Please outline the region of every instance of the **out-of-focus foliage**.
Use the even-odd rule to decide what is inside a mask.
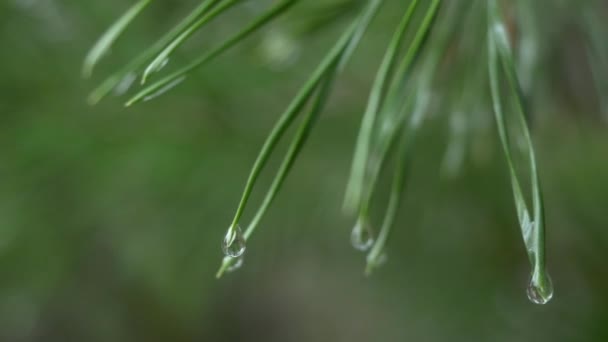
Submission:
[[[537,62],[520,66],[524,85],[532,95],[532,126],[544,188],[548,228],[548,261],[557,290],[554,300],[543,308],[529,304],[523,292],[528,276],[528,260],[521,245],[508,182],[491,112],[468,105],[477,94],[468,93],[462,74],[487,68],[465,59],[440,74],[440,81],[462,91],[437,100],[463,104],[453,115],[441,110],[425,125],[412,166],[407,191],[387,249],[390,261],[370,279],[363,278],[361,258],[348,247],[352,222],[339,215],[355,135],[372,78],[392,30],[401,15],[399,1],[389,1],[339,82],[331,102],[275,203],[251,243],[244,269],[220,281],[213,280],[221,254],[219,245],[253,159],[274,120],[344,25],[340,19],[326,31],[301,36],[287,17],[190,77],[179,91],[127,111],[113,99],[91,108],[83,100],[99,78],[87,83],[79,79],[81,61],[91,43],[127,6],[119,1],[64,2],[55,0],[11,0],[0,3],[0,115],[0,341],[133,341],[140,340],[393,341],[397,340],[452,341],[490,340],[605,341],[608,337],[608,275],[605,264],[608,254],[608,168],[606,128],[594,82],[601,82],[606,45],[589,45],[587,30],[602,30],[606,11],[602,1],[529,1],[537,14],[526,20],[538,37],[529,48],[537,51]],[[194,1],[156,2],[138,19],[98,69],[102,75],[143,49],[189,9]],[[175,65],[233,28],[232,24],[258,11],[254,1],[236,9],[227,21],[215,23],[175,56]],[[461,144],[466,152],[454,172],[440,172],[447,151]],[[476,116],[475,124],[463,126],[455,114]],[[586,12],[596,21],[581,20],[579,14],[587,5],[598,10]],[[482,37],[479,52],[485,54],[485,36],[472,28],[471,37]],[[298,52],[286,60],[276,47]],[[388,190],[391,175],[382,176],[379,183]],[[261,181],[268,185],[271,175],[263,175]],[[283,63],[293,57],[299,63]]]

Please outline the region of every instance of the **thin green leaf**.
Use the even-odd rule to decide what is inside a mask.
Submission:
[[[286,111],[282,114],[270,133],[267,138],[252,168],[231,226],[232,227],[237,225],[242,215],[251,193],[261,171],[266,164],[271,154],[282,136],[304,106],[312,94],[323,77],[341,54],[354,30],[356,26],[352,25],[345,33],[326,56],[292,101]]]
[[[341,71],[350,59],[353,53],[359,45],[362,38],[367,30],[369,25],[376,15],[381,5],[383,4],[384,0],[370,0],[368,5],[364,11],[359,22],[358,26],[343,55],[338,67]]]
[[[271,185],[263,202],[243,235],[246,242],[250,237],[278,192],[305,140],[312,123],[322,110],[335,76],[339,71],[339,64],[345,61],[344,56],[354,38],[360,41],[354,36],[361,31],[362,26],[368,26],[370,13],[378,8],[372,2],[369,7],[364,10],[361,15],[342,35],[338,41],[326,56],[292,102],[287,110],[281,117],[268,137],[253,167],[232,223],[228,229],[236,229],[255,183],[260,173],[278,142],[288,127],[304,106],[315,90],[320,87],[314,103],[307,116],[302,123]],[[236,260],[228,257],[223,259],[222,265],[217,274],[219,278]]]
[[[184,67],[180,69],[142,90],[125,103],[127,107],[141,101],[151,94],[180,78],[197,68],[202,66],[223,53],[262,27],[270,22],[300,0],[284,0],[272,7],[267,12],[260,16],[244,29],[233,36],[218,47],[193,61]]]
[[[512,187],[517,213],[522,235],[532,268],[532,285],[538,288],[543,294],[550,298],[552,291],[545,264],[545,227],[543,201],[533,145],[526,119],[524,100],[515,69],[507,33],[495,0],[491,0],[489,4],[488,13],[488,49],[490,85],[494,109],[500,138],[510,173]],[[513,148],[509,138],[509,128],[503,107],[501,95],[501,85],[499,79],[501,67],[509,86],[509,92],[513,99],[518,123],[526,146],[531,185],[532,205],[533,215],[530,215],[529,207],[525,198],[517,171],[517,166],[512,152]]]
[[[244,234],[245,240],[249,238],[257,226],[277,194],[286,177],[306,140],[314,123],[324,107],[330,92],[335,76],[335,63],[324,77],[324,81],[320,86],[317,95],[313,104],[307,115],[299,127],[274,180],[273,181],[262,204],[255,215]]]
[[[403,96],[404,90],[409,78],[409,74],[417,58],[421,54],[424,41],[429,33],[442,0],[434,0],[428,8],[424,18],[417,31],[399,67],[393,76],[391,84],[387,91],[380,113],[383,121],[379,124],[375,113],[367,143],[363,168],[360,172],[362,176],[355,185],[357,198],[356,207],[359,211],[359,216],[367,216],[374,186],[387,154],[395,138],[396,133],[399,129],[400,125],[404,123],[411,103],[415,102],[421,104],[424,97],[416,100],[409,96]],[[374,126],[379,131],[375,149],[375,158],[368,157],[372,151],[371,142],[374,135]],[[418,94],[425,97],[429,94],[420,92]],[[373,160],[372,164],[368,166],[369,160]],[[422,115],[420,110],[417,115]],[[415,120],[421,120],[420,116]]]
[[[129,25],[151,2],[151,0],[140,0],[127,10],[100,38],[95,44],[86,57],[83,65],[82,72],[84,77],[90,77],[95,67],[103,56],[107,53],[113,44],[121,35]]]
[[[365,169],[368,158],[373,127],[375,123],[375,119],[381,107],[385,92],[390,80],[390,74],[397,60],[404,36],[411,21],[411,19],[418,2],[417,0],[413,0],[406,11],[393,36],[384,57],[371,90],[365,113],[363,117],[361,127],[356,144],[354,156],[346,192],[344,207],[347,212],[351,213],[356,210],[361,198],[362,185],[365,174]]]
[[[238,3],[243,0],[228,0],[223,2],[187,27],[183,32],[172,41],[161,51],[147,67],[143,72],[141,83],[144,84],[149,76],[153,73],[161,69],[163,64],[169,59],[170,55],[190,37],[202,27]],[[208,1],[208,7],[214,6],[217,2],[217,0]]]
[[[153,58],[166,46],[177,37],[196,20],[220,0],[204,0],[195,8],[182,20],[168,32],[164,35],[151,46],[118,71],[108,77],[95,89],[91,93],[88,98],[89,104],[96,104],[113,90],[126,77],[131,74],[135,73]]]
[[[423,46],[427,38],[435,20],[441,4],[443,0],[433,0],[429,6],[423,19],[405,55],[402,59],[394,74],[391,85],[388,90],[386,97],[388,103],[393,102],[403,102],[403,94],[408,83],[409,74],[418,58],[421,54]],[[391,107],[390,103],[387,107]]]
[[[243,235],[246,242],[247,241],[261,220],[278,193],[282,185],[307,139],[312,128],[323,108],[327,100],[335,76],[336,62],[334,62],[331,69],[324,77],[323,83],[320,86],[312,106],[298,128],[294,138],[292,141],[275,177],[260,207]],[[217,278],[221,277],[226,270],[236,261],[234,258],[227,257],[223,259],[222,264],[216,275]]]
[[[366,275],[370,275],[374,268],[380,265],[384,254],[385,246],[396,217],[403,194],[403,190],[407,176],[407,172],[410,164],[412,155],[411,150],[415,140],[417,127],[414,125],[408,125],[401,133],[401,137],[397,154],[397,158],[391,186],[389,201],[379,234],[366,258]]]

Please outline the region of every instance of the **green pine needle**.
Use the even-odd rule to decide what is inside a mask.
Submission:
[[[324,106],[335,75],[339,70],[339,66],[347,61],[349,49],[353,49],[352,41],[359,42],[361,33],[367,28],[370,20],[376,13],[379,3],[372,2],[343,34],[338,41],[322,61],[311,77],[305,84],[289,107],[283,114],[269,135],[252,169],[233,220],[228,230],[236,229],[258,177],[279,140],[317,88],[321,88],[318,92],[311,108],[301,124],[275,177],[262,204],[244,233],[244,239],[247,241],[268,209],[279,190],[302,146],[308,134],[310,127]],[[218,279],[236,260],[232,258],[224,258],[221,266],[217,274]]]
[[[83,76],[87,78],[91,76],[95,67],[103,56],[106,55],[114,43],[123,33],[129,25],[151,2],[151,0],[140,0],[125,12],[101,37],[96,43],[86,57],[83,65],[82,72]]]
[[[182,20],[152,45],[118,71],[108,77],[96,88],[92,91],[88,98],[89,104],[96,104],[109,94],[126,77],[131,74],[137,74],[141,69],[164,49],[168,45],[180,35],[211,7],[210,2],[214,4],[218,1],[215,0],[204,0],[196,7]]]
[[[126,102],[126,106],[130,106],[143,100],[163,89],[169,84],[173,84],[176,80],[183,79],[187,74],[211,61],[239,43],[253,33],[257,32],[261,28],[283,13],[300,0],[284,0],[275,5],[266,12],[257,18],[249,25],[241,31],[225,41],[220,46],[196,59],[184,67],[143,89]]]
[[[212,8],[220,1],[218,0],[208,0],[203,2],[199,20],[191,23],[160,52],[149,64],[143,72],[141,83],[144,84],[152,73],[159,71],[169,58],[173,52],[183,44],[188,38],[202,27],[207,24],[215,18],[239,3],[242,0],[230,0],[222,2],[219,6]]]
[[[488,49],[490,84],[494,110],[500,138],[508,166],[517,213],[523,239],[533,270],[532,282],[548,295],[552,292],[547,274],[545,262],[545,229],[543,200],[534,149],[527,122],[523,95],[517,77],[507,34],[496,0],[489,1],[488,18]],[[529,161],[528,170],[530,174],[532,202],[532,215],[526,200],[517,171],[518,167],[513,156],[514,148],[508,136],[511,128],[508,124],[503,104],[504,99],[502,95],[500,78],[501,70],[508,84],[508,91],[513,101],[515,115],[520,131],[520,135],[523,136]]]
[[[418,3],[418,0],[413,0],[409,6],[391,40],[373,84],[357,141],[350,175],[347,187],[344,206],[345,211],[349,213],[353,213],[357,210],[361,200],[365,169],[369,154],[372,132],[376,119],[377,114],[380,110],[390,80],[390,76],[398,57],[399,51],[405,34]]]

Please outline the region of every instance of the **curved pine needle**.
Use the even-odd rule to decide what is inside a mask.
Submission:
[[[366,110],[362,120],[361,128],[357,139],[355,151],[345,197],[344,207],[347,212],[351,213],[355,211],[361,198],[362,185],[365,174],[365,170],[369,152],[372,132],[377,114],[381,107],[385,92],[390,80],[390,74],[397,60],[405,33],[411,21],[412,15],[418,3],[418,0],[413,0],[404,15],[395,32],[387,49],[371,90]]]
[[[428,8],[422,22],[418,28],[413,40],[409,46],[403,59],[393,77],[384,99],[378,99],[384,102],[374,112],[369,122],[369,133],[365,133],[365,142],[362,146],[362,160],[363,164],[357,172],[358,178],[349,180],[349,185],[352,184],[351,193],[347,193],[347,209],[360,211],[360,215],[367,216],[368,209],[375,182],[399,126],[405,120],[403,116],[407,113],[408,103],[414,100],[408,95],[403,103],[403,90],[409,79],[408,75],[421,52],[422,48],[431,28],[442,0],[434,0]],[[371,142],[374,135],[374,129],[377,125],[377,114],[383,114],[385,122],[380,126],[388,128],[376,149],[378,153],[378,158],[372,167],[368,167],[368,161],[371,150]]]
[[[261,205],[251,222],[244,233],[243,238],[247,241],[261,220],[278,193],[282,185],[307,139],[314,124],[318,118],[327,100],[335,74],[336,66],[336,62],[334,62],[332,67],[324,77],[323,82],[320,86],[312,106],[301,123],[291,144]],[[223,259],[221,266],[216,275],[219,279],[223,274],[236,260],[229,257]]]
[[[151,2],[151,0],[140,0],[127,10],[98,40],[87,55],[84,62],[82,70],[83,76],[87,78],[91,76],[95,67],[103,56],[107,53],[113,44],[124,32],[129,25]]]
[[[350,59],[353,53],[359,45],[361,40],[368,28],[370,23],[374,18],[378,12],[379,7],[383,4],[384,0],[370,0],[367,9],[363,13],[358,26],[352,37],[342,56],[342,59],[338,67],[339,71],[340,71],[344,68],[346,64]]]
[[[421,53],[424,44],[438,13],[442,0],[433,0],[429,6],[421,23],[405,55],[402,59],[394,74],[397,75],[393,78],[386,97],[389,108],[391,106],[389,102],[401,102],[403,97],[401,94],[405,93],[405,88],[408,82],[408,76]]]
[[[516,209],[523,239],[533,271],[532,281],[543,291],[548,294],[551,286],[546,272],[544,207],[534,148],[527,123],[523,96],[519,83],[512,58],[511,50],[505,27],[495,0],[491,0],[489,4],[488,13],[488,49],[490,86],[494,110],[501,142],[509,170]],[[501,69],[506,77],[510,94],[514,101],[517,120],[523,135],[529,161],[528,169],[530,174],[533,215],[530,215],[528,204],[524,196],[512,151],[512,146],[508,135],[509,130],[502,102],[499,76]]]
[[[264,200],[258,211],[245,231],[244,236],[247,241],[259,223],[269,206],[276,196],[281,186],[306,140],[314,123],[317,119],[327,100],[333,81],[335,74],[335,63],[329,71],[328,69],[328,75],[324,76],[324,81],[320,87],[314,103],[308,114],[303,120],[290,146],[275,178],[272,183]]]
[[[374,268],[381,264],[381,260],[388,237],[397,215],[397,211],[401,202],[404,187],[411,158],[411,149],[415,139],[416,130],[413,125],[410,125],[402,131],[397,154],[397,158],[391,186],[389,201],[382,224],[380,231],[366,259],[366,264],[365,274],[370,275]]]
[[[274,19],[300,0],[284,0],[275,5],[266,12],[257,18],[245,28],[227,40],[217,48],[207,53],[196,59],[184,67],[167,76],[145,88],[138,93],[125,103],[127,107],[143,100],[151,94],[180,78],[184,76],[188,73],[204,65],[220,55]]]
[[[406,100],[398,111],[399,114],[382,123],[386,129],[380,141],[372,147],[373,152],[367,176],[368,185],[362,197],[357,218],[358,222],[369,222],[369,212],[375,187],[385,163],[401,132],[402,141],[399,148],[398,154],[404,153],[410,154],[410,148],[404,149],[402,140],[408,135],[408,145],[412,143],[425,114],[429,103],[426,93],[427,89],[416,89],[416,93],[409,94]],[[396,198],[392,188],[384,219],[378,236],[373,242],[367,257],[366,275],[370,275],[373,268],[383,263],[384,253],[384,247],[395,217],[400,198]],[[411,156],[398,157],[394,177],[401,177],[399,167],[402,162],[400,158],[405,158],[409,160]]]
[[[270,155],[276,146],[279,140],[304,106],[322,79],[341,54],[349,40],[350,36],[354,30],[354,24],[341,38],[319,65],[298,93],[285,112],[281,115],[279,119],[268,136],[252,168],[231,226],[232,227],[237,225],[242,215],[255,183],[261,171],[267,162]]]
[[[183,31],[220,0],[203,0],[196,8],[174,27],[155,42],[152,46],[145,50],[122,68],[107,78],[96,88],[92,91],[88,98],[89,104],[96,104],[113,90],[125,77],[131,73],[136,72],[153,58],[167,45],[183,32]]]
[[[339,71],[340,64],[346,62],[345,54],[352,45],[352,40],[361,41],[356,36],[362,29],[366,28],[378,7],[376,3],[370,3],[370,6],[363,10],[361,15],[342,35],[338,41],[322,61],[309,80],[305,84],[287,110],[280,118],[267,139],[252,169],[236,213],[232,223],[228,229],[235,229],[238,224],[258,176],[281,137],[316,89],[320,87],[314,103],[307,116],[302,123],[272,183],[262,204],[244,233],[244,240],[248,240],[272,202],[279,190],[307,136],[313,121],[318,116],[324,105],[335,76]],[[216,276],[219,278],[236,260],[228,257],[223,259],[222,264]]]
[[[202,27],[207,24],[215,18],[243,0],[228,0],[221,3],[215,8],[207,13],[191,24],[166,46],[149,64],[144,71],[142,76],[141,83],[144,84],[149,76],[153,73],[161,69],[163,64],[169,59],[170,55],[186,41],[190,37]],[[207,7],[209,8],[215,5],[219,0],[212,0],[208,2]]]

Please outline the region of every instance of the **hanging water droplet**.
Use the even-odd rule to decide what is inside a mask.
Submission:
[[[222,250],[225,255],[233,258],[237,258],[242,256],[246,248],[245,240],[241,229],[239,225],[235,225],[237,226],[230,227],[223,241],[222,246]]]
[[[351,243],[354,248],[361,251],[366,251],[372,246],[374,241],[373,237],[373,233],[371,228],[366,219],[359,219],[356,224],[352,231],[351,236]]]
[[[542,276],[536,275],[539,272],[535,272],[535,274],[531,278],[529,285],[527,289],[527,295],[530,301],[536,304],[542,305],[548,303],[552,299],[553,295],[553,285],[550,276],[546,274]]]
[[[244,262],[244,255],[240,255],[242,256],[235,258],[231,258],[232,260],[230,265],[226,270],[227,273],[233,272],[241,268]]]
[[[184,81],[186,77],[182,76],[169,83],[161,88],[155,92],[143,98],[143,101],[149,101],[158,97],[162,95],[175,87]]]

